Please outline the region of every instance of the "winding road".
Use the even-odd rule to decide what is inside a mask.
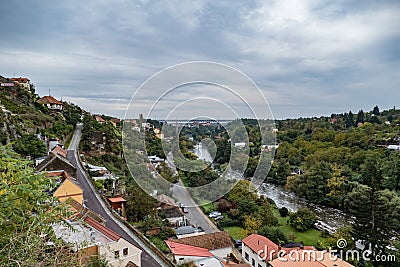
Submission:
[[[106,226],[142,250],[141,259],[141,267],[167,267],[172,265],[166,263],[157,255],[140,239],[130,230],[126,226],[113,216],[109,209],[108,209],[90,181],[90,178],[83,168],[79,160],[78,152],[78,148],[81,137],[82,124],[77,124],[74,135],[68,148],[68,158],[77,169],[76,177],[83,190],[84,204],[91,210],[102,216],[106,221]]]

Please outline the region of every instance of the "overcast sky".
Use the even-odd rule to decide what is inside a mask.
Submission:
[[[322,0],[294,1],[186,1],[182,0],[162,1],[113,1],[105,0],[83,1],[30,1],[2,1],[0,20],[0,75],[8,77],[29,77],[40,95],[47,95],[50,88],[52,96],[73,102],[92,112],[123,117],[127,106],[136,89],[149,77],[169,66],[189,61],[213,61],[229,65],[243,72],[257,84],[267,99],[276,118],[328,115],[362,109],[370,110],[377,104],[382,110],[400,105],[400,1],[328,1]],[[183,95],[190,95],[193,87],[188,86],[185,94],[177,94],[173,100],[178,103],[186,101]],[[201,109],[205,107],[209,110],[217,105],[196,103],[190,110]],[[259,108],[266,104],[255,100],[248,105]],[[155,88],[151,95],[161,94],[165,88]],[[222,118],[225,114],[216,112],[215,117]],[[148,103],[154,99],[150,95]]]

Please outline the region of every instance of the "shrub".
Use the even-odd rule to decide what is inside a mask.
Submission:
[[[297,230],[301,232],[307,231],[308,230],[313,227],[314,224],[316,220],[316,217],[314,213],[308,209],[304,208],[306,209],[300,209],[296,212],[290,213],[288,223]]]
[[[289,210],[285,207],[283,207],[279,209],[279,214],[280,212],[281,217],[285,217],[289,214]]]

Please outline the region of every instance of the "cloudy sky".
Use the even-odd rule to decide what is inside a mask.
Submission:
[[[14,0],[2,2],[0,21],[0,75],[8,77],[29,77],[40,95],[47,95],[50,88],[53,96],[79,104],[89,111],[123,117],[128,104],[137,88],[152,75],[172,65],[190,61],[212,61],[228,65],[244,73],[257,84],[268,101],[276,118],[327,115],[362,109],[371,110],[375,104],[384,110],[400,104],[400,1],[327,1],[323,0],[291,1],[256,1],[186,1],[182,0],[160,1],[109,0],[77,1]],[[186,97],[195,96],[196,86],[188,86],[172,97],[175,103],[188,103]],[[160,87],[148,89],[148,100],[144,93],[139,100],[150,103],[166,89]],[[205,99],[188,108],[202,115],[202,109],[212,110],[217,104],[200,103]],[[255,108],[264,108],[266,104],[254,95],[247,104]],[[251,88],[242,87],[239,94],[252,94]],[[205,96],[214,97],[212,89],[202,91]],[[216,110],[215,117],[229,116]],[[160,112],[158,118],[168,114]]]

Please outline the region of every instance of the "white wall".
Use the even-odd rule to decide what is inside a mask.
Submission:
[[[141,267],[141,250],[133,245],[121,237],[117,242],[112,242],[105,245],[99,245],[99,255],[105,255],[107,260],[111,266],[116,267],[125,267],[128,262],[131,261],[137,265]],[[123,255],[123,249],[128,247],[128,255],[126,256]],[[118,259],[115,258],[115,251],[118,250],[120,255]]]
[[[253,251],[247,246],[243,243],[242,246],[242,256],[244,261],[251,266],[259,267],[259,265],[263,267],[267,267],[267,263],[266,262],[261,260],[257,254],[257,253]],[[249,256],[248,260],[246,259],[245,254],[246,252]],[[255,264],[253,266],[252,263],[252,259],[254,259]]]
[[[193,262],[201,259],[205,259],[206,257],[187,256],[178,255],[174,255],[175,262],[179,265],[185,263],[189,262]],[[143,267],[145,267],[144,265]]]

